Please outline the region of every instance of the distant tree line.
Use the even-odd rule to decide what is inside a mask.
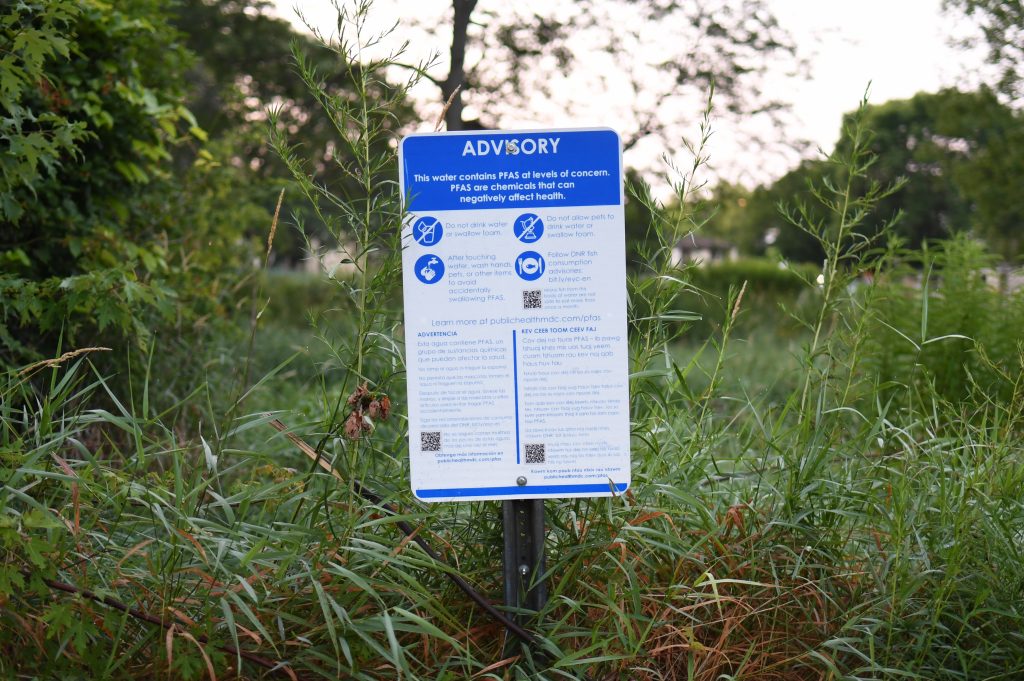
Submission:
[[[350,97],[350,85],[336,54],[269,13],[268,0],[128,0],[111,4],[64,0],[22,0],[0,8],[0,134],[6,145],[0,157],[0,363],[9,364],[50,355],[60,347],[128,341],[142,346],[156,332],[188,333],[232,312],[240,281],[262,249],[275,202],[291,174],[267,143],[271,122],[301,144],[305,174],[316,182],[357,192],[343,148],[335,143],[338,121],[328,119],[293,65],[300,54],[330,97]],[[453,59],[447,77],[426,74],[449,99],[457,86],[477,109],[494,109],[484,123],[500,124],[500,101],[515,104],[532,85],[546,86],[546,73],[576,64],[572,40],[577,31],[602,40],[613,58],[639,39],[634,25],[616,25],[615,16],[689,26],[711,52],[672,54],[625,76],[640,107],[629,141],[666,132],[655,115],[668,92],[705,90],[713,80],[725,108],[736,115],[775,110],[779,103],[747,98],[760,56],[792,57],[793,45],[761,1],[745,3],[749,17],[730,10],[729,0],[695,5],[672,2],[644,5],[586,3],[567,13],[483,12],[470,0],[453,1]],[[1024,223],[1024,138],[1021,115],[989,90],[967,93],[950,90],[871,107],[868,118],[878,159],[870,181],[884,183],[904,175],[907,184],[881,206],[879,214],[902,212],[896,230],[909,246],[964,230],[985,239],[1006,259],[1020,258]],[[707,226],[754,254],[773,249],[794,260],[820,260],[815,242],[783,219],[777,204],[802,200],[814,211],[807,183],[833,181],[835,170],[823,161],[807,161],[775,183],[752,190],[723,184],[715,192],[721,208]],[[294,263],[308,250],[307,238],[329,242],[327,230],[298,202],[286,205],[285,219],[302,230],[278,229],[274,256]],[[631,257],[638,256],[650,215],[640,201],[628,205]],[[995,29],[1009,21],[992,3],[967,3],[966,9],[993,19],[992,41],[1009,34]],[[396,132],[415,120],[412,106],[398,106],[383,123]],[[466,125],[457,94],[447,115],[452,128]],[[642,86],[651,72],[661,74],[663,90],[647,92]],[[1003,45],[996,56],[1015,69],[1013,45]],[[466,63],[471,45],[486,47],[484,61]],[[507,67],[510,80],[496,82],[495,58]],[[382,95],[392,86],[378,81]]]
[[[1001,103],[995,93],[984,88],[972,93],[950,89],[868,107],[864,122],[871,134],[870,149],[877,158],[867,179],[857,189],[863,193],[869,183],[886,185],[902,178],[906,181],[900,189],[880,202],[875,218],[864,227],[865,236],[875,236],[885,220],[898,215],[893,232],[908,247],[918,248],[925,242],[967,232],[986,242],[992,251],[1007,261],[1018,261],[1024,253],[1024,158],[1024,115]],[[708,230],[734,241],[744,252],[758,254],[773,251],[794,261],[820,261],[822,255],[815,241],[787,220],[781,206],[803,204],[811,214],[827,221],[826,213],[810,189],[825,182],[839,182],[838,171],[826,160],[807,160],[775,182],[751,190],[724,182],[716,188],[712,203],[720,207],[708,225]],[[851,143],[845,132],[838,142],[840,150]]]

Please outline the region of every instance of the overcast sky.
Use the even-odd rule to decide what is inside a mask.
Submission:
[[[950,46],[950,37],[961,38],[970,33],[968,27],[956,25],[955,18],[940,12],[941,0],[859,0],[855,2],[840,0],[771,0],[771,5],[780,23],[789,29],[799,44],[816,55],[811,61],[812,79],[790,94],[795,112],[805,127],[806,133],[819,144],[827,146],[835,142],[841,114],[856,105],[859,93],[850,88],[871,84],[870,102],[875,103],[907,97],[922,91],[934,91],[946,86],[974,87],[977,83],[977,71],[983,60],[983,52],[965,53]]]
[[[810,79],[797,81],[776,75],[765,84],[775,97],[792,104],[792,121],[775,150],[756,149],[744,142],[737,125],[724,119],[711,119],[714,133],[709,146],[713,179],[720,177],[751,185],[778,177],[800,160],[796,154],[785,149],[785,138],[806,139],[813,144],[805,153],[813,153],[813,145],[829,150],[838,137],[842,114],[855,108],[870,81],[870,102],[878,103],[948,86],[973,87],[977,84],[984,57],[980,52],[966,53],[950,46],[950,39],[968,36],[972,30],[941,11],[941,0],[769,0],[769,5],[781,25],[791,34],[801,55],[809,61]],[[615,128],[615,92],[604,95],[609,101],[589,109],[575,106],[571,120],[554,105],[548,113],[535,113],[536,119],[508,121],[508,127],[575,127],[585,125],[608,125]],[[409,14],[451,21],[449,0],[377,0],[373,12],[382,23]],[[281,15],[299,25],[294,9],[298,5],[306,19],[330,36],[334,31],[336,14],[328,0],[275,0]],[[438,52],[446,59],[451,37],[450,29],[441,22],[439,30],[428,34],[400,31],[401,37],[414,37],[410,58]],[[649,166],[656,163],[662,149],[647,143],[627,154],[626,165]],[[425,82],[416,93],[425,119],[437,115],[437,87]],[[436,75],[444,75],[447,65],[442,63]],[[478,8],[487,6],[489,0],[481,0]]]

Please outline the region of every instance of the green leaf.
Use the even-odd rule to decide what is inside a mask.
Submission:
[[[25,71],[17,66],[13,56],[8,55],[0,59],[0,94],[3,98],[0,103],[9,109],[11,106],[15,97],[20,93],[23,83],[25,83]]]
[[[37,529],[52,529],[64,527],[63,523],[59,520],[51,513],[42,511],[41,509],[33,509],[22,515],[22,522],[26,528]]]
[[[54,42],[41,30],[33,28],[24,28],[16,36],[12,46],[13,51],[21,52],[27,64],[27,69],[31,70],[37,68],[43,61],[47,57],[54,53]]]

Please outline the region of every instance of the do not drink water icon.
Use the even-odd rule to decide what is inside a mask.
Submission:
[[[432,246],[438,243],[441,239],[443,235],[443,225],[436,217],[426,216],[415,221],[412,228],[413,236],[417,243],[426,246]]]

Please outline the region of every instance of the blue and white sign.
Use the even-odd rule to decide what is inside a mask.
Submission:
[[[411,484],[415,496],[425,501],[604,496],[623,494],[630,484],[630,442],[626,321],[625,242],[621,144],[617,133],[608,129],[501,131],[416,134],[404,138],[399,146],[400,182],[408,213],[403,234],[403,258]]]

